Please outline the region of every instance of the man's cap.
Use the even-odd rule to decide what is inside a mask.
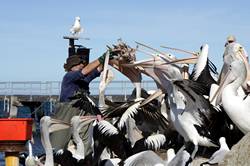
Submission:
[[[231,35],[230,34],[227,38],[227,41],[230,42],[235,42],[236,40],[235,36]]]
[[[73,56],[69,56],[66,60],[66,63],[64,64],[64,68],[66,71],[70,71],[70,70],[72,67],[85,62],[84,61],[79,55],[71,55]]]

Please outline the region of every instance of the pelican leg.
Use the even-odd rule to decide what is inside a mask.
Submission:
[[[198,150],[198,144],[196,142],[194,145],[194,149],[191,155],[191,157],[193,160]]]
[[[186,142],[185,144],[185,148],[188,153],[191,154],[191,159],[194,159],[196,152],[197,154],[198,148],[198,143],[192,142]]]

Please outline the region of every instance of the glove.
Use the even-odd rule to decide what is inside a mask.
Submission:
[[[101,62],[99,63],[103,65],[105,60],[106,55],[106,51],[104,54],[103,52],[103,55],[98,58],[98,61]],[[110,52],[109,59],[110,60],[114,59],[115,55],[116,56],[118,55],[114,52],[111,52],[110,50],[109,54]]]
[[[105,58],[106,54],[106,53],[107,52],[103,53],[103,55],[98,58],[98,60],[100,63],[100,64],[104,65]]]

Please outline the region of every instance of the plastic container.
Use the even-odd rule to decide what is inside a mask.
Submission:
[[[0,141],[24,141],[29,140],[31,139],[32,131],[32,125],[33,119],[31,118],[0,118]]]

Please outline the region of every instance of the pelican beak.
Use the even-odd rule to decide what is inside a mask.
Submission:
[[[49,133],[51,133],[57,131],[58,131],[72,127],[70,126],[72,125],[68,123],[61,120],[51,118],[51,124],[49,128]]]
[[[199,57],[195,56],[191,56],[190,58],[185,58],[172,60],[167,62],[162,62],[162,60],[156,59],[144,60],[136,62],[132,64],[121,64],[122,66],[131,67],[140,66],[145,67],[154,66],[170,64],[185,64],[183,63],[190,64],[196,64]]]
[[[149,103],[150,102],[163,94],[162,90],[159,89],[151,95],[138,106],[141,107]]]
[[[145,65],[150,64],[155,60],[151,59],[149,60],[143,60],[139,61],[129,64],[124,64],[126,63],[120,65],[123,65],[121,66],[129,67],[133,67],[141,65]]]
[[[243,47],[239,47],[237,53],[236,51],[236,56],[239,60],[243,61],[244,64],[246,68],[247,73],[246,76],[245,80],[242,85],[242,86],[245,91],[246,92],[250,92],[250,85],[249,87],[250,83],[250,66],[247,59],[246,54],[246,53]]]
[[[250,92],[250,67],[248,61],[246,57],[246,54],[243,48],[241,46],[239,49],[239,55],[240,57],[243,61],[247,70],[247,74],[246,79],[243,85],[243,88],[248,92]]]
[[[97,117],[95,116],[87,117],[82,116],[80,117],[80,121],[82,124],[83,122],[85,126],[86,125],[97,119]]]
[[[199,57],[197,56],[192,56],[189,58],[183,58],[175,60],[173,60],[170,62],[164,63],[167,64],[196,64]]]
[[[230,73],[233,73],[229,70],[225,76],[221,81],[217,90],[214,94],[210,101],[212,103],[215,99],[216,98],[215,106],[216,105],[217,105],[221,103],[221,99],[222,91],[225,87],[227,85],[232,82],[235,78],[236,77],[232,74]]]

